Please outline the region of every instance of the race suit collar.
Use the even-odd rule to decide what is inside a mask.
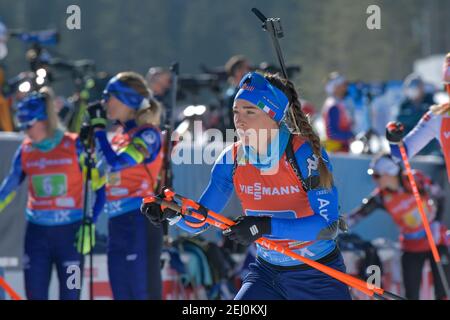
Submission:
[[[287,126],[282,122],[279,130],[276,136],[272,140],[267,147],[267,154],[263,155],[259,155],[254,148],[248,146],[244,146],[244,155],[248,162],[253,165],[257,168],[263,171],[269,170],[276,166],[284,152],[286,148],[287,144],[289,140],[290,132]]]
[[[63,131],[56,129],[52,137],[47,138],[39,142],[33,143],[32,142],[32,146],[43,152],[48,152],[54,149],[61,141],[64,135]]]

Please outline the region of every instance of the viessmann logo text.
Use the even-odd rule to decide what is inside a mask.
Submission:
[[[240,191],[245,194],[253,195],[255,200],[261,200],[263,195],[270,196],[287,195],[296,193],[300,193],[300,187],[295,185],[284,186],[280,187],[264,187],[259,183],[255,183],[252,185],[245,185],[239,184]]]
[[[41,169],[51,166],[68,165],[72,164],[72,160],[71,158],[53,159],[49,159],[43,158],[37,161],[31,161],[26,163],[26,167],[28,168],[37,167]]]

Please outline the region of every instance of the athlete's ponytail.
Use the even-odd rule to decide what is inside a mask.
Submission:
[[[139,126],[146,124],[150,124],[154,126],[159,127],[160,126],[160,122],[162,110],[162,107],[160,103],[153,98],[149,98],[149,106],[141,109],[137,111],[136,116],[136,121]]]
[[[314,153],[317,157],[319,159],[318,166],[320,177],[320,185],[325,188],[331,188],[333,184],[333,176],[326,165],[321,153],[322,149],[319,136],[315,133],[310,123],[309,119],[301,109],[301,103],[299,99],[298,94],[292,82],[281,78],[278,75],[268,74],[265,76],[267,80],[286,94],[290,102],[288,108],[286,119],[286,122],[294,134],[300,135],[310,142]]]

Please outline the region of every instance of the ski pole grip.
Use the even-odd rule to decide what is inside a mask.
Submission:
[[[154,196],[147,196],[149,197],[145,197],[143,200],[144,203],[146,204],[155,202],[159,204],[159,202],[157,200],[158,198]]]
[[[163,206],[177,212],[177,213],[181,213],[182,210],[180,206],[177,204],[173,202],[168,201],[160,199],[159,198],[157,203],[158,203],[162,206]]]

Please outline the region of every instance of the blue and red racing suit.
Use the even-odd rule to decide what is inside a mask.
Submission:
[[[265,161],[248,163],[248,158],[252,152],[249,148],[237,143],[226,148],[218,158],[212,170],[210,182],[201,197],[199,203],[215,212],[221,212],[230,198],[234,189],[239,198],[245,215],[270,216],[272,233],[264,236],[290,248],[295,252],[310,259],[327,263],[343,272],[345,268],[333,239],[322,239],[323,231],[329,231],[339,221],[338,206],[338,194],[336,188],[327,189],[316,186],[319,177],[318,158],[314,155],[310,144],[298,136],[291,136],[287,128],[281,128],[278,139],[281,152],[277,153],[278,158],[267,166]],[[257,244],[257,261],[254,272],[250,272],[246,279],[237,299],[327,299],[349,299],[347,287],[329,277],[310,269],[301,262],[275,251],[269,250]],[[176,223],[180,228],[192,233],[201,233],[210,226],[205,225],[199,229],[192,228],[182,219]],[[304,288],[313,284],[318,278],[329,286],[329,290],[308,291]],[[261,280],[274,272],[280,274],[278,286],[269,286]],[[290,147],[303,179],[300,181],[293,168],[287,161]],[[330,170],[332,169],[327,153],[324,150],[322,154]],[[300,279],[297,285],[286,285],[295,278]],[[185,219],[197,221],[186,216]],[[272,278],[266,281],[277,281]]]
[[[383,190],[377,189],[367,198],[363,200],[363,205],[352,212],[348,218],[348,224],[353,225],[376,210],[377,209],[383,209],[389,214],[399,229],[400,233],[399,239],[402,250],[410,252],[421,252],[430,250],[425,231],[417,206],[415,198],[412,192],[408,181],[406,175],[402,175],[402,187],[397,191]],[[437,214],[438,207],[436,201],[438,195],[432,196],[432,192],[436,194],[436,189],[429,178],[419,171],[415,170],[413,174],[417,183],[422,196],[423,205],[433,233],[433,237],[438,245],[446,245],[446,227],[437,219],[438,213]]]
[[[0,211],[13,200],[19,185],[28,177],[28,201],[26,211],[27,227],[25,243],[25,254],[24,261],[26,294],[29,299],[47,299],[52,266],[56,264],[60,285],[60,299],[79,299],[79,290],[71,290],[67,288],[66,281],[70,273],[66,272],[69,265],[82,265],[82,255],[76,251],[76,234],[81,225],[81,221],[83,217],[83,172],[85,168],[83,148],[76,134],[72,134],[56,131],[54,137],[46,139],[47,147],[41,149],[42,144],[33,144],[29,139],[25,139],[15,153],[10,171],[0,187]],[[102,181],[101,166],[93,170],[92,188],[97,191],[93,208],[93,218],[95,222],[103,207],[105,200],[105,187]]]
[[[376,189],[369,197],[363,200],[363,205],[353,211],[349,216],[348,221],[349,225],[353,225],[373,212],[377,209],[383,209],[390,215],[400,231],[399,241],[403,252],[402,258],[403,282],[407,299],[418,300],[424,260],[430,260],[435,287],[435,296],[439,299],[443,298],[446,294],[441,282],[437,268],[432,257],[431,250],[416,202],[406,175],[402,175],[402,186],[398,191],[382,190]],[[439,187],[432,184],[431,179],[419,171],[414,171],[413,173],[422,197],[423,205],[429,221],[433,237],[443,260],[449,258],[446,235],[447,229],[440,221],[441,213],[437,201],[443,196]],[[445,272],[450,276],[450,267],[444,264]]]
[[[343,100],[339,100],[334,97],[328,97],[325,102],[323,108],[322,113],[325,123],[327,140],[325,141],[326,149],[331,152],[348,152],[349,148],[349,144],[354,135],[352,131],[352,121]]]
[[[96,139],[97,153],[101,159],[105,160],[108,166],[106,191],[108,203],[106,209],[109,215],[108,271],[114,298],[122,300],[139,299],[161,299],[160,257],[162,245],[162,229],[149,224],[147,219],[139,212],[142,198],[153,194],[162,164],[161,132],[157,128],[149,125],[143,126],[137,126],[136,121],[132,120],[119,127],[110,143],[104,130],[95,132]]]

